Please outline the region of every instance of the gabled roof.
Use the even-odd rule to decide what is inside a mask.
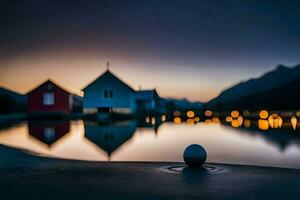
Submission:
[[[29,94],[43,86],[50,83],[51,84],[52,84],[62,90],[63,90],[68,93],[71,94],[68,90],[61,86],[57,84],[57,83],[50,79],[49,79],[44,82],[40,84],[36,87],[32,89],[32,90],[27,93],[28,94]]]
[[[116,75],[109,70],[106,70],[104,73],[99,76],[93,81],[86,86],[82,89],[83,91],[90,86],[95,82],[100,79],[105,78],[103,77],[108,77],[114,79],[118,81],[129,89],[133,91],[134,93],[135,91],[135,90],[127,84]]]

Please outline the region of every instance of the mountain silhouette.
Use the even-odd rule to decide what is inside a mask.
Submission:
[[[299,101],[300,71],[300,65],[290,68],[282,65],[278,65],[276,69],[272,71],[267,73],[260,77],[255,79],[251,79],[245,82],[240,83],[230,88],[225,90],[217,97],[206,104],[207,107],[215,108],[220,110],[237,108],[252,109],[258,109],[263,108],[284,110],[285,109],[294,109],[299,108],[299,103],[296,102]]]
[[[168,104],[172,104],[173,106],[177,108],[194,109],[202,109],[203,105],[203,103],[201,102],[197,102],[199,101],[195,102],[189,101],[189,100],[184,98],[182,99],[169,98],[165,98],[161,100],[164,105]]]
[[[23,95],[6,88],[0,86],[0,113],[5,114],[15,112],[23,112],[27,110],[27,102],[28,100],[26,95]]]

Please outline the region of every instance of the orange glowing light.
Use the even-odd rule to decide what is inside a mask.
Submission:
[[[212,120],[213,123],[218,124],[220,123],[220,119],[217,117],[213,117]]]
[[[206,110],[204,114],[205,114],[206,117],[211,117],[213,113],[211,110]]]
[[[239,120],[235,119],[234,118],[231,122],[232,127],[236,128],[240,126]]]
[[[249,119],[245,119],[244,121],[244,125],[247,129],[248,128],[251,126],[251,121]]]
[[[162,115],[161,118],[162,123],[163,122],[166,121],[166,115]]]
[[[277,114],[271,114],[273,115],[269,116],[268,121],[271,128],[281,128],[282,124],[283,124],[283,120],[282,120],[281,116],[280,116]]]
[[[269,124],[268,120],[263,119],[259,119],[258,121],[258,125],[259,129],[264,130],[264,131],[269,129]]]
[[[234,109],[231,113],[232,118],[238,118],[239,115],[239,111],[235,110]]]
[[[231,116],[227,116],[225,119],[225,121],[229,123],[230,122],[232,121],[232,117]]]
[[[187,119],[187,123],[190,125],[193,125],[195,123],[194,120],[195,119]]]
[[[278,127],[281,128],[283,123],[283,119],[279,116],[278,122],[279,120],[278,124]]]
[[[195,114],[193,111],[188,111],[187,113],[187,117],[192,118],[196,115]]]
[[[148,123],[150,122],[150,119],[148,115],[146,118],[145,116],[145,122]]]
[[[273,115],[271,115],[270,117],[269,115],[268,121],[271,128],[273,128],[274,120]]]
[[[156,121],[155,117],[152,117],[151,120],[151,124],[154,125],[155,125]]]
[[[207,124],[211,124],[212,122],[212,120],[210,119],[206,119],[205,122]]]
[[[269,112],[265,110],[261,110],[259,114],[260,118],[265,119],[267,119],[269,115],[268,113]]]
[[[195,122],[199,122],[200,120],[200,118],[199,117],[195,117],[194,120]]]
[[[174,120],[175,125],[176,124],[180,124],[181,122],[181,118],[179,117],[175,117]]]
[[[240,116],[238,118],[239,125],[241,126],[243,123],[243,118],[244,117]]]
[[[291,119],[291,123],[294,130],[296,130],[297,124],[297,119],[294,115]]]

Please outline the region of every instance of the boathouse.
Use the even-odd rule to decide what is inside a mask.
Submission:
[[[72,94],[51,80],[47,80],[29,92],[28,93],[28,112],[33,115],[36,114],[42,115],[45,114],[45,115],[50,114],[67,114],[71,111],[72,107]]]
[[[109,113],[113,112],[116,113],[131,114],[136,111],[135,90],[119,78],[109,70],[106,71],[83,89],[84,95],[83,101],[84,113]]]

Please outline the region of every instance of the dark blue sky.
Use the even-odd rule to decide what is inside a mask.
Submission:
[[[206,100],[213,97],[224,88],[238,81],[259,75],[281,63],[291,65],[300,63],[300,1],[285,0],[280,1],[262,0],[258,1],[236,0],[217,0],[213,1],[195,0],[147,0],[112,1],[72,0],[67,1],[17,0],[0,0],[0,73],[0,84],[24,92],[34,84],[33,80],[38,81],[49,76],[62,82],[77,92],[88,82],[95,77],[96,68],[100,74],[105,68],[105,61],[110,60],[114,70],[135,87],[140,84],[146,87],[154,87],[161,88],[163,95],[171,97],[177,87],[183,91],[173,96],[180,97],[186,96],[196,100]],[[31,80],[23,79],[22,86],[18,86],[9,81],[14,76],[18,77],[18,73],[23,73],[27,76],[26,71],[30,72]],[[85,69],[87,73],[78,80],[78,75],[71,75],[68,82],[58,75],[63,67],[67,73],[82,74]],[[77,84],[72,83],[71,79],[77,79]],[[178,81],[182,82],[181,86],[176,85]]]

